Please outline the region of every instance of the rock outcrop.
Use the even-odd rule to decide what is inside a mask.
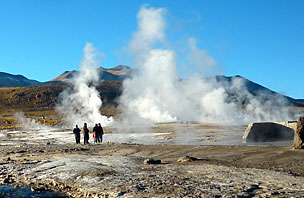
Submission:
[[[295,130],[294,131],[295,122],[286,122],[278,123],[266,122],[264,123],[250,123],[247,128],[244,134],[243,138],[243,142],[267,142],[280,141],[293,140],[294,136]]]
[[[294,139],[294,148],[297,149],[303,149],[304,147],[304,116],[300,117],[299,117],[297,124],[297,128],[296,129]]]
[[[198,159],[194,157],[189,156],[185,156],[183,157],[179,157],[177,160],[177,162],[184,163],[193,161],[197,161]]]
[[[144,164],[161,164],[161,160],[150,159],[146,159],[145,161],[144,159]]]

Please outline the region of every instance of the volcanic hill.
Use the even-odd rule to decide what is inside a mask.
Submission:
[[[120,81],[125,79],[131,77],[131,75],[134,71],[134,70],[127,66],[122,65],[118,65],[118,66],[111,68],[107,69],[102,67],[97,68],[97,72],[99,73],[99,77],[101,80],[108,81]],[[73,76],[78,74],[79,72],[75,70],[71,70],[73,71],[66,71],[57,77],[47,82],[65,82],[73,77]]]
[[[58,97],[65,87],[70,86],[67,82],[73,75],[77,75],[78,71],[75,70],[71,71],[67,71],[52,80],[45,82],[41,82],[28,79],[25,76],[8,74],[0,71],[0,112],[20,110],[30,110],[53,109],[58,102]],[[279,97],[284,99],[286,101],[284,105],[299,107],[304,107],[304,100],[300,99],[296,99],[280,94],[240,76],[235,76],[229,77],[221,75],[206,78],[206,81],[211,81],[216,82],[225,88],[228,94],[228,102],[233,101],[245,105],[248,101],[247,97],[240,99],[236,98],[237,93],[231,88],[234,80],[240,80],[244,83],[242,89],[246,89],[250,95],[250,97],[256,97],[262,102],[272,100]],[[122,92],[122,81],[127,78],[130,78],[132,74],[136,73],[137,71],[127,66],[119,65],[119,66],[107,69],[101,67],[97,69],[101,80],[97,88],[100,93],[101,98],[103,102],[103,106],[117,106],[118,102],[117,101]]]
[[[29,86],[40,85],[41,83],[41,82],[34,80],[29,79],[21,75],[15,75],[3,72],[0,72],[0,87],[14,87],[25,86]]]

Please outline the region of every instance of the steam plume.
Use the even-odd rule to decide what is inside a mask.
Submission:
[[[156,8],[148,8],[144,6],[143,6],[137,15],[138,23],[138,31],[133,34],[133,38],[131,42],[129,47],[131,51],[131,52],[136,53],[141,52],[140,55],[146,54],[146,52],[150,50],[152,45],[157,41],[161,41],[165,39],[164,28],[165,30],[165,21],[162,15],[164,14],[165,10],[164,8],[154,9]]]
[[[26,118],[23,112],[17,112],[19,113],[15,113],[14,116],[15,117],[18,119],[18,124],[22,129],[33,130],[41,130],[50,129],[50,127],[46,126],[35,120],[30,118]]]
[[[175,59],[176,53],[169,49],[155,48],[165,42],[165,24],[164,13],[165,9],[161,8],[145,7],[144,5],[137,14],[138,26],[138,30],[133,34],[133,38],[129,45],[130,51],[135,55],[135,63],[139,68],[139,72],[130,79],[125,80],[123,84],[123,93],[121,97],[120,102],[125,114],[130,117],[153,122],[190,121],[221,123],[246,123],[254,121],[278,121],[291,119],[287,109],[281,108],[274,109],[272,104],[279,105],[285,102],[282,97],[272,97],[275,100],[262,103],[244,88],[244,81],[240,78],[233,78],[229,84],[220,83],[215,79],[204,80],[200,74],[196,74],[194,78],[179,80],[177,72]],[[216,61],[204,50],[197,47],[195,39],[191,38],[188,41],[189,52],[188,57],[190,63],[202,68],[204,72],[210,72],[216,64]],[[241,107],[242,101],[246,101],[245,107]],[[231,98],[232,92],[236,98]]]
[[[85,122],[92,126],[95,123],[100,123],[103,125],[109,125],[113,121],[112,117],[108,118],[101,115],[100,110],[102,103],[98,92],[95,87],[99,81],[99,76],[96,68],[100,62],[98,58],[98,53],[91,43],[87,43],[84,49],[84,56],[79,68],[79,73],[75,74],[68,82],[71,86],[63,91],[60,95],[60,103],[56,108],[59,113],[63,116],[69,127],[73,126],[76,124],[82,124]]]
[[[189,38],[188,40],[188,44],[190,51],[187,57],[187,58],[190,62],[192,64],[197,67],[198,71],[207,76],[213,74],[214,69],[216,65],[216,61],[210,56],[208,55],[207,51],[202,49],[198,48],[196,44],[196,40],[193,38]]]

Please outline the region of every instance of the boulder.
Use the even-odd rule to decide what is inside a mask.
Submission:
[[[186,162],[197,161],[198,159],[194,157],[189,156],[185,156],[183,157],[179,157],[177,160],[177,162],[186,163]]]
[[[267,142],[280,141],[293,140],[295,131],[292,127],[287,126],[277,123],[269,122],[266,122],[262,123],[250,123],[247,128],[242,139],[243,139],[243,142]]]
[[[145,161],[144,159],[144,164],[161,164],[161,160],[150,159],[146,159]]]
[[[299,118],[297,124],[297,126],[294,139],[294,148],[297,149],[303,149],[304,147],[304,116],[300,117]]]

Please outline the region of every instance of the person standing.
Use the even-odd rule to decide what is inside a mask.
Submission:
[[[83,131],[84,139],[84,144],[89,144],[89,129],[87,127],[87,123],[84,123]]]
[[[75,125],[77,126],[73,129],[74,137],[75,135],[76,144],[80,144],[80,131],[81,131],[78,127],[78,125]]]
[[[103,139],[103,137],[102,137],[104,134],[103,129],[100,123],[98,125],[98,139],[99,137],[98,142],[101,143],[102,143]]]
[[[95,124],[95,128],[94,126],[93,131],[95,135],[95,139],[96,141],[94,142],[98,143],[99,141],[99,128],[97,124]]]

